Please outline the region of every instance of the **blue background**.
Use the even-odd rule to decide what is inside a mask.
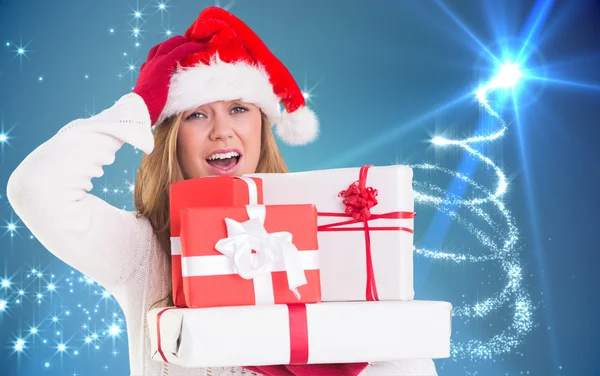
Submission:
[[[281,147],[292,171],[401,162],[415,167],[415,190],[436,195],[444,200],[433,204],[422,198],[417,202],[415,273],[416,299],[446,300],[454,304],[452,358],[436,360],[439,375],[594,375],[597,367],[600,307],[593,286],[598,286],[598,194],[600,151],[597,113],[600,105],[600,3],[596,1],[452,1],[366,0],[285,2],[265,0],[219,2],[248,23],[293,73],[321,118],[321,140],[306,148]],[[102,288],[55,258],[41,246],[15,215],[5,197],[6,179],[24,157],[71,120],[96,114],[130,91],[150,47],[167,38],[166,30],[182,35],[203,7],[216,4],[210,1],[170,0],[163,12],[156,1],[113,0],[59,2],[0,0],[0,218],[3,229],[0,233],[0,373],[7,375],[91,375],[128,374],[127,335],[119,306]],[[490,106],[507,121],[504,136],[471,146],[498,166],[507,178],[508,188],[497,200],[474,206],[452,204],[452,198],[476,199],[488,197],[478,186],[495,192],[498,182],[494,170],[460,146],[434,146],[430,141],[435,135],[455,139],[494,134],[504,123],[479,103],[473,91],[493,79],[500,62],[517,58],[529,75],[513,88],[489,91]],[[141,155],[127,144],[101,178],[95,180],[93,193],[120,207],[133,209],[130,188]],[[493,247],[514,235],[518,241],[504,254]],[[426,171],[420,163],[439,166]],[[456,172],[471,176],[462,181]],[[510,277],[503,267],[512,266]]]

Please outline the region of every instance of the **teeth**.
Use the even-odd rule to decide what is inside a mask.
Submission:
[[[235,157],[239,157],[239,154],[236,152],[231,151],[233,152],[223,153],[216,153],[212,155],[208,158],[208,160],[223,159],[225,159]]]

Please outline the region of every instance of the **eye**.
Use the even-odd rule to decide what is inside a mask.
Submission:
[[[243,113],[248,111],[249,110],[245,107],[241,106],[237,106],[232,109],[232,113]]]
[[[186,120],[190,120],[198,118],[206,118],[206,115],[202,113],[198,112],[194,112],[187,117],[186,116]]]

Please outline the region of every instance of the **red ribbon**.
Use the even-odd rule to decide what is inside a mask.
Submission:
[[[157,347],[158,351],[162,358],[165,363],[169,363],[165,356],[162,349],[161,340],[160,320],[162,315],[167,311],[176,308],[174,307],[170,307],[162,310],[157,314]]]
[[[339,217],[351,217],[351,220],[339,222],[318,226],[318,231],[364,231],[365,237],[367,279],[366,294],[367,301],[379,301],[372,261],[370,234],[371,231],[402,231],[414,233],[412,229],[404,227],[393,226],[389,227],[370,227],[368,222],[377,219],[410,219],[415,217],[416,213],[412,212],[402,212],[400,211],[381,214],[372,214],[370,209],[378,204],[377,197],[378,191],[371,187],[366,187],[367,171],[372,166],[368,165],[360,169],[359,179],[350,185],[348,189],[340,192],[338,196],[343,198],[343,204],[346,206],[345,213],[339,213],[319,212],[318,216]],[[346,225],[362,222],[362,227],[340,227]]]
[[[305,304],[288,304],[290,339],[290,364],[307,364],[309,356],[308,331],[307,312]]]
[[[288,304],[290,344],[290,364],[307,364],[309,356],[308,333],[307,310],[305,304]],[[169,363],[163,352],[161,342],[161,332],[160,323],[161,317],[166,311],[176,308],[174,307],[170,307],[162,310],[157,314],[157,349],[164,362]]]

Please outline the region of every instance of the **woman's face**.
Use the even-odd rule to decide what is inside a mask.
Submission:
[[[215,175],[224,175],[237,176],[255,172],[260,157],[262,120],[260,110],[257,106],[239,101],[219,101],[203,105],[185,113],[178,133],[177,146],[178,160],[187,179]]]

